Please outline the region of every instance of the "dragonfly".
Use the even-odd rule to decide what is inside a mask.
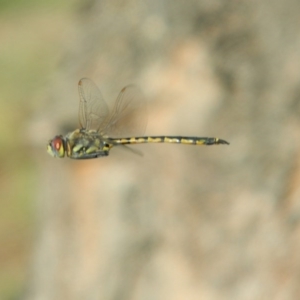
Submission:
[[[126,147],[129,145],[145,143],[169,143],[193,145],[210,145],[225,144],[230,145],[226,140],[213,137],[166,136],[143,136],[146,126],[147,120],[145,117],[147,114],[147,106],[142,93],[138,87],[134,85],[129,85],[123,88],[118,96],[111,112],[109,112],[108,106],[104,100],[99,89],[91,79],[87,78],[83,78],[78,82],[79,99],[79,120],[80,128],[68,133],[64,136],[60,135],[55,136],[47,145],[47,151],[51,156],[62,158],[66,156],[73,159],[89,159],[108,156],[111,149],[115,146],[121,146]]]

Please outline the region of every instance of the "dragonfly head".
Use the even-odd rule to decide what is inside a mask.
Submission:
[[[51,156],[60,158],[64,157],[65,153],[65,141],[62,136],[56,136],[51,140],[50,140],[47,146],[47,151]]]

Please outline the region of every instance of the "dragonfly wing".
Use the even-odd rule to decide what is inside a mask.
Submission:
[[[141,91],[137,86],[133,85],[129,85],[124,87],[119,94],[114,107],[110,116],[103,126],[99,131],[102,132],[110,137],[120,137],[127,136],[142,135],[146,129],[147,121],[147,105],[143,95]]]
[[[78,84],[78,89],[80,98],[79,111],[79,121],[81,128],[89,130],[91,129],[98,130],[108,116],[109,112],[107,105],[104,100],[100,91],[96,85],[93,81],[87,78],[82,78]]]

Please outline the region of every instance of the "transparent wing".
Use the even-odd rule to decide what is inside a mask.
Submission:
[[[78,89],[80,98],[79,109],[79,121],[81,128],[89,130],[91,129],[98,130],[105,120],[109,114],[109,111],[107,105],[104,100],[100,91],[93,81],[87,78],[82,78],[78,84]]]
[[[145,131],[147,123],[147,104],[142,93],[138,87],[134,85],[129,85],[124,87],[119,94],[114,107],[110,116],[107,121],[103,123],[99,130],[102,134],[110,137],[141,136]]]

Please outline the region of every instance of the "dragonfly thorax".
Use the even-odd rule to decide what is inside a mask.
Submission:
[[[66,148],[66,153],[68,157],[76,159],[82,159],[95,158],[108,155],[109,151],[113,145],[96,131],[95,130],[77,129],[76,130],[67,134],[65,138]]]

